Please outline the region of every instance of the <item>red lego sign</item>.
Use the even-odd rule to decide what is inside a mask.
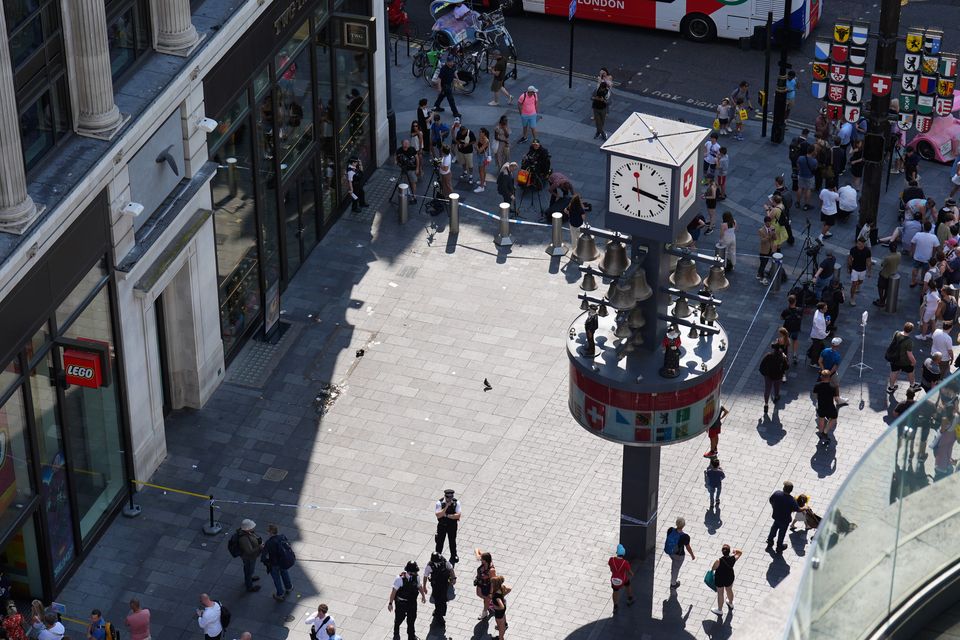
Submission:
[[[63,361],[67,384],[93,388],[98,388],[102,386],[103,376],[100,357],[96,352],[73,349],[63,349]]]

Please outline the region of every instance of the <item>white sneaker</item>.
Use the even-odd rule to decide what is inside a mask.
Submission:
[[[481,193],[485,191],[485,187],[481,185],[481,186],[476,187],[473,191],[475,193]]]
[[[499,104],[499,103],[495,101],[487,102],[488,106],[498,106]]]
[[[733,603],[729,602],[726,604],[730,611],[733,611],[734,607]]]
[[[723,612],[722,609],[718,608],[719,607],[715,607],[711,609],[711,613],[718,616],[722,616]]]

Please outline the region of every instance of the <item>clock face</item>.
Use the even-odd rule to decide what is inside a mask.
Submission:
[[[626,214],[635,218],[660,224],[669,224],[671,199],[671,175],[667,169],[637,160],[619,162],[613,158],[610,183],[610,211]]]

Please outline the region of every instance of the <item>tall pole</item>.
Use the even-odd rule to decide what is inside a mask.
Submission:
[[[773,18],[773,11],[768,13],[765,33],[766,37],[764,75],[764,96],[762,118],[762,128],[761,137],[767,137],[769,101],[770,94],[769,89],[770,79],[771,53],[772,42],[773,36],[772,32]]]
[[[574,23],[573,10],[572,8],[569,20],[570,26],[569,49],[568,85],[568,89],[572,88],[572,80],[574,57]],[[571,6],[576,7],[575,3],[571,2]]]
[[[891,93],[882,96],[872,95],[868,120],[868,130],[864,142],[864,170],[858,229],[868,222],[875,225],[880,201],[884,154],[889,135],[889,110]],[[877,49],[875,60],[875,73],[893,76],[897,75],[897,64],[896,51],[901,9],[901,0],[882,0]]]
[[[792,0],[784,0],[784,13],[783,26],[781,32],[781,53],[779,63],[779,72],[774,105],[773,120],[770,139],[772,143],[782,143],[785,137],[786,123],[786,90],[787,72],[790,66],[788,60],[788,54],[790,43],[790,26],[792,10]]]

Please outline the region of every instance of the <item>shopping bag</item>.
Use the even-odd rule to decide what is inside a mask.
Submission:
[[[530,175],[529,171],[525,169],[521,169],[518,173],[517,178],[517,184],[522,186],[526,186],[530,184]]]
[[[741,121],[745,121],[748,120],[749,115],[747,110],[743,108],[742,107],[739,111],[739,117]]]
[[[704,582],[711,590],[716,591],[717,589],[715,582],[715,575],[713,569],[707,571],[704,577]]]
[[[712,127],[715,131],[720,129],[720,123],[719,119],[715,119],[713,122],[713,127]]]

